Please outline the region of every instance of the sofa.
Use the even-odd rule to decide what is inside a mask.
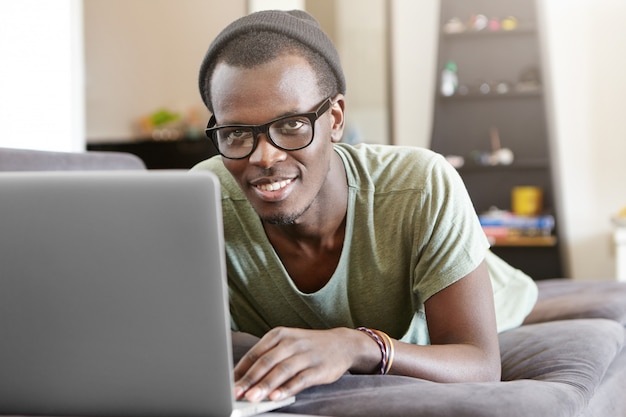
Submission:
[[[334,383],[309,389],[297,395],[297,401],[279,412],[327,416],[430,416],[499,416],[541,416],[560,417],[581,416],[626,417],[626,283],[609,280],[575,281],[566,278],[538,281],[539,300],[521,327],[499,334],[502,366],[501,382],[443,384],[413,378],[389,375],[345,375]],[[67,153],[4,149],[0,148],[0,171],[39,170],[146,169],[141,160],[131,154],[101,152]],[[233,333],[234,360],[240,358],[257,339],[249,334]]]
[[[61,152],[6,148],[0,148],[0,171],[75,171],[98,170],[139,170],[146,169],[144,162],[138,157],[130,153],[97,151],[81,152]]]
[[[503,381],[487,383],[457,383],[445,384],[405,377],[388,375],[346,375],[334,383],[309,389],[298,395],[296,403],[280,411],[285,412],[330,416],[390,416],[466,417],[475,416],[522,417],[535,416],[564,417],[583,416],[626,417],[626,283],[607,280],[595,281],[575,281],[567,279],[538,280],[539,301],[522,326],[499,334]],[[236,358],[242,355],[254,341],[254,337],[234,337]]]

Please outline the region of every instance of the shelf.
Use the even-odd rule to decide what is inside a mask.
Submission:
[[[458,88],[452,96],[443,96],[440,89],[434,91],[431,149],[450,158],[451,163],[463,160],[463,165],[457,168],[477,213],[484,213],[494,206],[508,211],[512,204],[512,189],[517,186],[531,185],[542,189],[542,204],[546,214],[558,211],[554,200],[555,190],[545,101],[547,92],[542,82],[541,40],[539,23],[534,0],[441,0],[438,46],[436,85],[440,88],[443,83],[444,70],[450,61],[457,65]],[[534,230],[488,230],[493,251],[511,265],[538,279],[562,276],[560,242],[557,227]],[[519,23],[514,30],[473,30],[469,23],[478,12],[491,19],[514,15]],[[492,149],[509,148],[515,156],[510,165],[481,165],[493,160]],[[454,33],[449,32],[464,28],[457,20],[467,25],[465,30]]]
[[[554,236],[543,236],[529,237],[520,236],[516,237],[507,237],[499,238],[490,237],[489,240],[492,246],[497,247],[551,247],[555,246],[557,242],[557,238]]]
[[[530,160],[515,162],[510,165],[480,165],[470,162],[463,166],[457,169],[460,173],[483,172],[492,172],[496,173],[501,172],[515,171],[524,170],[524,171],[531,170],[543,170],[550,169],[550,162],[546,159],[537,159],[535,160]]]
[[[526,27],[520,28],[513,30],[505,31],[507,30],[499,30],[495,31],[485,30],[477,31],[469,30],[461,32],[451,33],[446,32],[442,30],[441,32],[441,36],[448,39],[462,39],[498,37],[505,37],[521,35],[532,35],[536,34],[536,28],[533,26],[528,26]]]
[[[482,94],[478,93],[458,94],[450,96],[439,96],[441,100],[445,102],[458,101],[483,100],[515,99],[522,98],[541,98],[543,95],[543,90],[539,89],[525,92],[513,92],[498,94],[500,93],[492,93]]]
[[[110,151],[125,152],[133,154],[141,158],[148,169],[189,169],[199,162],[217,154],[217,153],[211,141],[207,139],[185,139],[164,141],[146,140],[138,140],[87,143],[87,150],[96,151]]]

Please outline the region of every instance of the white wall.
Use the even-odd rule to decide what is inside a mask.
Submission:
[[[624,104],[626,96],[626,27],[623,22],[626,15],[626,3],[622,0],[538,0],[545,36],[545,61],[548,69],[553,146],[553,155],[556,168],[557,190],[560,206],[559,217],[566,245],[566,254],[571,275],[576,278],[615,277],[615,250],[611,239],[612,227],[610,219],[621,207],[626,206],[626,112]]]
[[[346,131],[344,137],[346,141],[386,144],[390,142],[388,90],[388,54],[386,5],[384,1],[376,0],[334,0],[335,16],[334,40],[340,55],[347,82],[346,105]]]
[[[248,13],[264,10],[287,10],[296,9],[305,10],[305,0],[248,0]]]
[[[43,1],[39,0],[0,0],[0,54],[2,61],[0,68],[0,147],[64,151],[79,151],[84,149],[84,106],[82,28],[82,2],[78,0]]]
[[[434,87],[437,79],[436,70],[439,24],[439,1],[391,0],[391,7],[392,67],[392,102],[393,144],[401,145],[429,147],[432,128],[434,97]]]
[[[141,116],[150,114],[160,106],[183,114],[194,108],[199,109],[201,119],[204,123],[209,117],[200,99],[195,82],[200,62],[209,43],[226,24],[252,10],[271,8],[300,8],[306,4],[303,0],[247,1],[241,0],[226,2],[199,0],[84,0],[85,18],[87,126],[87,138],[90,143],[109,141],[128,141],[137,136],[136,123]],[[356,139],[370,142],[389,143],[388,129],[387,74],[385,24],[385,3],[379,0],[326,0],[311,0],[307,6],[315,9],[313,14],[330,21],[321,21],[334,38],[340,53],[348,81],[348,136],[357,135]]]
[[[137,135],[136,124],[140,118],[163,108],[186,115],[197,111],[202,125],[208,120],[208,112],[202,102],[197,85],[197,77],[200,64],[211,41],[229,22],[245,14],[247,1],[167,0],[84,0],[86,82],[87,114],[87,138],[89,142],[128,140]]]

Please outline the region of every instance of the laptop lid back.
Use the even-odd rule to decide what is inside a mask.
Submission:
[[[133,172],[29,173],[5,173],[0,175],[0,374],[0,414],[107,416],[207,416],[230,415],[232,400],[232,369],[220,193],[218,180],[211,173],[137,171]]]

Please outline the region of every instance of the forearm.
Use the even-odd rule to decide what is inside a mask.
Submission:
[[[419,346],[393,340],[394,352],[394,360],[389,372],[391,374],[409,376],[439,382],[466,382],[499,381],[501,376],[499,351],[491,352],[487,349],[469,344],[454,344]],[[381,352],[379,346],[367,335],[358,331],[352,331],[351,337],[358,341],[349,343],[354,347],[354,361],[350,371],[356,373],[379,373],[381,364]]]
[[[389,373],[394,374],[412,376],[439,382],[478,382],[499,381],[501,377],[500,357],[498,352],[489,352],[477,346],[466,344],[435,345],[419,346],[399,342],[395,344],[395,362]]]

